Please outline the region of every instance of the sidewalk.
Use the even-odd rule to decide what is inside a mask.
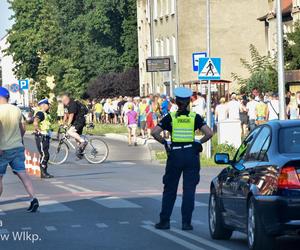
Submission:
[[[137,142],[138,146],[147,146],[149,150],[149,152],[151,156],[151,161],[156,161],[155,152],[158,151],[163,151],[164,149],[163,145],[162,145],[155,140],[153,139],[143,139],[139,137],[137,137]],[[110,139],[120,140],[121,141],[128,142],[128,136],[125,134],[121,134],[107,133],[109,134],[105,134],[104,136]]]

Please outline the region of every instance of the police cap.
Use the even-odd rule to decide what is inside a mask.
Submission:
[[[193,94],[192,90],[188,88],[183,87],[179,87],[174,90],[174,94],[176,97],[185,99],[186,98],[190,98]]]

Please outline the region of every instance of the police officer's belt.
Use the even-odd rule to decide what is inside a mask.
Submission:
[[[181,146],[176,146],[172,147],[172,150],[184,149],[193,147],[193,145],[191,144],[187,145]]]

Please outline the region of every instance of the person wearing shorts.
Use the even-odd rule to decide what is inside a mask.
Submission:
[[[64,125],[65,123],[67,129],[68,127],[67,134],[74,138],[78,144],[77,154],[78,158],[81,158],[82,154],[82,153],[87,145],[87,143],[83,137],[81,137],[84,128],[86,124],[85,115],[81,107],[82,104],[70,98],[68,94],[64,94],[62,97],[62,101],[64,105],[65,109]]]
[[[137,145],[137,139],[136,135],[137,125],[137,120],[138,116],[137,112],[133,110],[133,105],[128,105],[128,111],[126,114],[126,122],[128,130],[128,145],[131,146],[132,144],[132,136],[133,138],[133,143],[136,147]]]
[[[25,170],[25,158],[23,141],[23,137],[25,133],[25,129],[22,122],[22,115],[20,109],[16,106],[8,104],[9,98],[9,91],[1,86],[0,89],[0,197],[3,190],[3,177],[6,173],[7,167],[9,165],[14,173],[22,182],[30,198],[30,205],[27,211],[30,212],[36,212],[39,207],[39,202],[35,196],[33,187],[32,183]]]

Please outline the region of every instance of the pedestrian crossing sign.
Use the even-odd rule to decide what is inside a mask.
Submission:
[[[207,57],[205,58],[200,58],[199,63],[198,79],[201,80],[220,80],[221,78],[221,58],[211,58]]]

